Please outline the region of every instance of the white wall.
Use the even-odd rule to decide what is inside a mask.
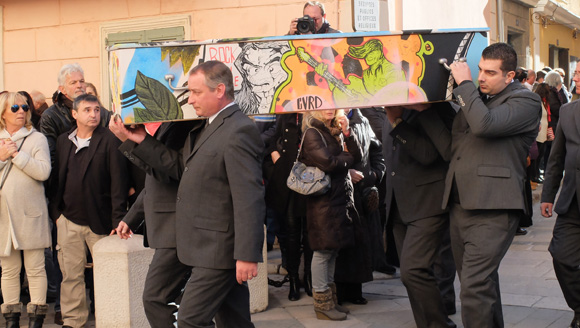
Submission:
[[[423,29],[434,29],[453,28],[457,29],[489,27],[484,16],[484,10],[488,3],[495,0],[401,0],[402,8],[402,21],[404,30]]]

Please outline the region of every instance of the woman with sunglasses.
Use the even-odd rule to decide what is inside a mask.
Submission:
[[[30,327],[41,327],[48,308],[46,304],[47,280],[45,270],[44,249],[51,245],[48,213],[43,183],[49,176],[51,169],[49,148],[45,136],[34,129],[31,122],[31,108],[27,105],[26,98],[19,93],[7,92],[0,95],[0,260],[2,268],[1,286],[4,303],[0,307],[8,328],[20,327],[19,322],[22,305],[20,301],[20,272],[23,258],[28,281],[31,301],[27,306]]]

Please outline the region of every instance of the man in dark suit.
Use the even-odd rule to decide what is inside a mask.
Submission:
[[[264,146],[256,126],[239,108],[234,102],[233,80],[231,71],[225,64],[215,61],[208,61],[193,68],[189,75],[188,86],[190,91],[189,102],[194,108],[198,116],[209,118],[205,121],[199,121],[189,134],[182,152],[172,150],[145,133],[141,126],[129,131],[119,122],[119,129],[125,129],[129,139],[138,144],[133,150],[133,154],[151,167],[154,173],[160,172],[180,181],[176,201],[177,254],[181,262],[192,267],[191,276],[187,283],[178,314],[178,327],[214,327],[213,317],[221,327],[253,327],[249,311],[249,291],[246,282],[257,275],[257,262],[262,261],[263,225],[265,214],[264,190],[261,168]]]
[[[450,65],[453,76],[458,85],[453,92],[460,107],[452,127],[452,151],[442,204],[443,208],[450,206],[450,228],[452,248],[461,285],[462,320],[466,328],[504,327],[498,276],[498,268],[514,237],[519,221],[519,213],[525,209],[524,192],[524,180],[527,156],[531,145],[537,136],[541,112],[540,97],[516,82],[512,84],[517,64],[517,53],[506,43],[495,43],[484,49],[479,65],[479,90],[472,81],[469,66],[464,62],[455,62]]]
[[[451,151],[451,123],[456,113],[449,103],[441,103],[429,108],[425,105],[415,106],[410,109],[399,107],[386,107],[387,117],[390,123],[383,132],[383,147],[385,154],[385,163],[387,167],[386,177],[387,181],[386,204],[388,220],[394,221],[394,235],[401,265],[401,279],[407,289],[415,321],[418,327],[455,327],[454,323],[448,319],[445,306],[432,268],[442,243],[442,238],[449,229],[449,218],[447,209],[441,209],[441,204],[446,174]]]
[[[145,283],[143,295],[143,304],[145,313],[152,328],[160,328],[173,327],[176,320],[175,314],[177,310],[176,301],[181,295],[191,271],[190,267],[179,262],[176,249],[176,231],[175,202],[179,181],[174,179],[159,172],[155,175],[150,167],[133,155],[133,150],[137,145],[116,129],[116,125],[111,124],[111,129],[116,136],[123,141],[119,149],[132,163],[146,172],[145,187],[139,195],[127,214],[117,227],[116,232],[122,239],[126,239],[145,222],[145,235],[144,244],[156,250],[149,267]],[[189,132],[193,126],[194,121],[183,121],[179,122],[167,122],[160,125],[154,134],[155,138],[172,150],[180,151]]]
[[[551,217],[553,204],[561,182],[564,170],[566,172],[559,198],[554,210],[558,214],[553,232],[553,237],[549,247],[553,260],[554,270],[568,306],[573,310],[575,315],[570,328],[580,328],[580,287],[578,283],[580,279],[580,210],[579,206],[580,176],[576,169],[580,166],[580,102],[576,101],[565,105],[560,110],[560,119],[545,173],[545,177],[541,200],[541,214],[546,217]],[[580,67],[577,66],[573,79],[576,84],[576,92],[580,91]]]
[[[58,233],[57,246],[59,263],[63,276],[61,287],[61,308],[64,327],[84,328],[89,314],[86,299],[84,275],[87,247],[92,254],[94,243],[110,234],[125,214],[127,208],[128,180],[127,161],[117,149],[121,142],[109,131],[100,125],[100,106],[96,97],[84,93],[76,98],[73,104],[72,115],[78,125],[70,132],[60,135],[56,143],[55,176],[49,210],[51,217],[56,223]]]

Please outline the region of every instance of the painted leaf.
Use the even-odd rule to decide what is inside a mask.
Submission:
[[[173,46],[171,47],[161,47],[161,59],[165,60],[169,54],[170,67],[174,66],[181,58],[182,68],[184,74],[188,73],[196,58],[199,54],[200,46],[188,45],[190,46],[178,47]]]
[[[140,108],[134,107],[133,110],[135,123],[141,123],[154,121],[156,120],[154,116],[153,116],[151,112],[144,108]]]
[[[138,71],[135,83],[135,91],[137,96],[141,103],[145,106],[145,110],[149,112],[147,115],[141,114],[141,117],[152,117],[148,121],[168,120],[183,119],[183,112],[172,92],[157,80],[150,78]],[[137,115],[135,115],[135,119],[137,122]]]

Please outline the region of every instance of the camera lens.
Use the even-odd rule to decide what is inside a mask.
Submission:
[[[302,21],[297,24],[297,29],[301,34],[305,34],[309,32],[310,32],[310,26],[308,22],[309,21]]]
[[[307,15],[303,17],[298,19],[297,24],[297,32],[300,34],[306,34],[310,32],[314,33],[316,32],[315,27],[314,19]]]

